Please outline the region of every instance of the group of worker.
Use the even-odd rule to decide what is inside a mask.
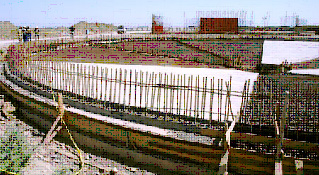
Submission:
[[[18,32],[18,38],[21,43],[21,41],[26,42],[31,41],[31,31],[29,27],[30,26],[22,26],[24,27],[19,27]],[[35,26],[34,31],[35,40],[39,40],[39,37],[40,31],[38,27],[36,27]],[[72,26],[68,29],[70,30],[71,38],[73,39],[75,29],[74,26]]]
[[[18,33],[19,41],[21,41],[26,42],[31,41],[31,31],[29,27],[30,26],[22,26],[24,27],[19,27]],[[39,34],[40,32],[38,27],[35,27],[34,30],[34,35],[36,40],[39,40]]]

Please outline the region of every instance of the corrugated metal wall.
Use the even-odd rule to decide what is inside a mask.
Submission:
[[[201,18],[200,21],[200,33],[203,34],[223,33],[238,33],[238,18]]]

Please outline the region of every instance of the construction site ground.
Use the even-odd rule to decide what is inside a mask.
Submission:
[[[71,142],[67,144],[62,142],[58,137],[53,139],[49,144],[43,146],[42,142],[46,135],[46,133],[28,124],[28,121],[22,121],[20,118],[15,116],[19,113],[4,115],[0,116],[0,132],[1,137],[5,137],[7,132],[14,130],[13,132],[20,132],[24,136],[27,143],[22,143],[28,145],[26,149],[31,155],[30,159],[26,162],[25,167],[21,167],[19,174],[29,175],[34,174],[41,174],[45,175],[54,174],[73,174],[80,170],[80,161],[78,152],[74,147]],[[81,175],[91,174],[95,175],[104,174],[143,174],[147,175],[152,173],[142,169],[128,166],[113,160],[90,153],[81,151],[84,159],[84,165],[79,174]]]

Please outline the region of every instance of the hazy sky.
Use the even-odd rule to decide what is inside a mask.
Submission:
[[[73,1],[65,0],[0,0],[0,21],[10,21],[16,25],[25,25],[42,27],[63,26],[69,26],[80,21],[111,23],[116,25],[123,24],[126,26],[137,26],[142,25],[151,26],[151,14],[155,14],[163,16],[164,26],[183,26],[185,19],[196,18],[196,11],[223,11],[227,10],[232,11],[247,11],[247,15],[246,19],[250,20],[253,11],[254,17],[254,25],[265,25],[262,19],[268,12],[270,17],[267,25],[280,25],[281,18],[287,14],[291,16],[295,13],[301,18],[307,19],[308,24],[319,24],[319,0],[71,0]]]

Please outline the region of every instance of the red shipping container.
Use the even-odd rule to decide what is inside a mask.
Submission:
[[[238,32],[238,18],[201,18],[200,21],[200,33],[204,34],[208,34],[225,33],[233,33],[237,34]]]
[[[159,34],[163,33],[164,29],[163,31],[163,26],[152,26],[152,33],[155,34]]]

